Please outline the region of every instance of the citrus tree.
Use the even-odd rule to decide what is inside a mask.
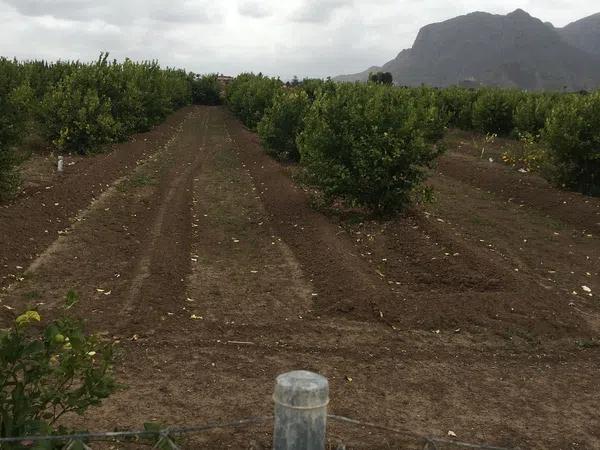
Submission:
[[[266,77],[261,74],[256,75],[247,73],[237,76],[228,87],[226,93],[226,99],[230,108],[249,128],[254,129],[261,120],[265,112],[272,104],[275,96],[282,88],[283,84],[280,80]]]
[[[84,335],[79,323],[70,319],[57,320],[43,327],[38,326],[42,317],[35,311],[28,311],[16,319],[10,329],[0,331],[0,437],[16,437],[36,435],[48,435],[59,431],[58,420],[67,413],[83,414],[90,406],[95,406],[114,392],[117,386],[112,375],[113,353],[112,345],[100,342],[96,337]],[[40,449],[55,448],[47,442],[38,444]],[[19,443],[5,448],[23,449]]]
[[[356,205],[363,206],[379,214],[388,214],[404,209],[411,202],[414,193],[426,176],[426,168],[431,165],[440,152],[427,138],[426,125],[422,122],[423,113],[409,92],[372,84],[368,85],[339,84],[333,89],[325,91],[315,100],[306,117],[304,129],[298,139],[302,165],[306,167],[307,180],[322,191],[328,201],[339,198]]]
[[[302,89],[294,89],[282,90],[275,95],[272,106],[267,109],[263,117],[259,123],[257,129],[263,143],[270,153],[280,159],[298,161],[300,156],[297,148],[296,139],[299,134],[303,129],[304,125],[304,118],[310,106],[310,101],[307,93]]]
[[[554,107],[550,113],[543,131],[543,140],[548,148],[549,154],[554,167],[554,180],[562,186],[577,190],[585,194],[600,195],[600,91],[584,96],[569,96],[564,98]]]

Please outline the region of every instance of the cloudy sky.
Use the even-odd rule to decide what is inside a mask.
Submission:
[[[218,72],[234,75],[242,71],[258,71],[287,78],[294,76],[324,76],[356,72],[392,59],[400,50],[411,46],[421,26],[477,10],[501,14],[520,8],[541,19],[559,26],[600,11],[596,0],[333,0],[0,0],[0,55],[21,58],[70,59],[92,60],[102,51],[109,51],[115,58],[157,59],[164,65],[181,67],[198,72]]]

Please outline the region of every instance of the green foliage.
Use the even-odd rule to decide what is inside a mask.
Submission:
[[[377,84],[392,85],[393,83],[393,77],[391,73],[389,72],[384,72],[378,71],[380,72],[373,72],[369,74],[369,82],[375,83]]]
[[[564,97],[553,109],[549,115],[543,133],[543,139],[547,146],[554,167],[553,180],[559,184],[586,194],[595,195],[600,195],[600,90],[590,95]]]
[[[161,122],[172,111],[192,102],[192,89],[198,81],[201,90],[196,89],[196,96],[202,91],[206,94],[208,100],[214,102],[215,76],[197,79],[181,70],[163,69],[155,62],[135,63],[128,59],[121,63],[108,60],[108,54],[102,54],[94,64],[83,64],[79,62],[59,62],[51,64],[43,61],[18,62],[0,58],[0,199],[9,197],[18,185],[18,175],[15,169],[17,162],[13,147],[18,146],[30,129],[40,130],[59,151],[85,153],[97,151],[105,144],[123,140],[132,133],[144,131]]]
[[[17,162],[14,152],[13,147],[22,141],[26,128],[33,96],[33,92],[27,81],[23,81],[21,75],[21,68],[15,63],[0,57],[0,201],[10,198],[17,190],[19,178],[15,169]]]
[[[86,336],[82,331],[80,324],[70,319],[60,319],[41,329],[35,324],[42,319],[36,311],[28,311],[16,319],[12,328],[0,331],[0,437],[14,437],[51,434],[57,431],[57,422],[64,414],[71,413],[83,414],[90,406],[95,406],[114,392],[117,387],[111,373],[114,356],[112,345],[103,343],[93,336]],[[37,449],[56,448],[47,442],[38,444]],[[19,443],[5,448],[22,448]]]
[[[300,157],[296,143],[296,139],[299,133],[303,130],[304,122],[304,118],[310,106],[310,101],[308,96],[304,90],[297,89],[292,89],[282,90],[275,95],[272,106],[266,110],[267,111],[258,125],[258,132],[266,148],[275,156],[280,159],[297,161]]]
[[[219,83],[217,75],[205,75],[203,76],[195,76],[192,82],[192,100],[194,104],[211,105],[217,105],[221,103],[221,87]]]
[[[469,130],[473,129],[473,106],[479,93],[475,90],[456,87],[449,87],[440,91],[440,93],[444,109],[448,115],[449,126],[459,128],[465,130]]]
[[[415,109],[415,113],[419,116],[424,133],[425,138],[430,142],[437,142],[442,138],[447,128],[449,122],[450,116],[445,107],[443,98],[439,89],[423,87],[410,89],[408,91],[414,100]]]
[[[93,85],[95,80],[92,78],[93,72],[83,69],[72,74],[60,82],[45,96],[43,104],[46,132],[52,143],[61,151],[72,151],[82,154],[99,150],[102,145],[116,141],[119,134],[119,127],[112,114],[112,104],[110,98],[103,96]]]
[[[163,70],[155,61],[139,64],[127,60],[122,64],[108,61],[108,54],[103,54],[96,63],[88,65],[79,65],[50,88],[44,97],[41,110],[42,121],[49,139],[61,151],[77,152],[82,154],[99,150],[105,144],[122,140],[131,133],[146,130],[163,120],[173,110],[191,102],[192,96],[191,78],[183,71]]]
[[[13,197],[19,185],[20,178],[16,170],[17,158],[16,158],[12,149],[7,147],[0,147],[0,201],[4,201]]]
[[[68,310],[70,309],[78,303],[79,299],[79,295],[73,290],[69,290],[66,295],[65,298],[65,309]]]
[[[241,74],[229,85],[226,94],[226,99],[230,108],[249,128],[254,129],[261,120],[266,110],[272,105],[274,97],[282,88],[283,83],[280,80],[266,77],[261,74],[256,75],[252,74]]]
[[[324,81],[320,79],[313,79],[305,78],[298,86],[304,91],[305,91],[308,96],[311,103],[314,101],[322,89],[327,89],[328,85],[330,87],[335,85],[332,81]]]
[[[544,127],[547,118],[553,106],[559,99],[558,95],[546,94],[530,94],[523,97],[520,102],[515,106],[513,119],[516,135],[522,135],[526,133],[531,136],[539,135]]]
[[[371,84],[367,85],[339,84],[333,89],[323,92],[313,104],[305,120],[305,128],[298,139],[302,162],[306,169],[308,181],[321,189],[328,201],[340,198],[357,205],[367,207],[376,213],[385,214],[401,210],[410,203],[412,195],[426,176],[425,167],[430,166],[440,152],[429,143],[422,118],[425,114],[410,92]]]
[[[481,91],[477,99],[473,105],[473,115],[472,117],[474,128],[484,133],[495,133],[499,135],[507,135],[514,129],[513,118],[513,111],[521,94],[515,91],[495,89],[486,89]]]

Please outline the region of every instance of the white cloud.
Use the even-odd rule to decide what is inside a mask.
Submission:
[[[238,6],[238,11],[240,15],[255,18],[262,18],[271,16],[271,10],[263,3],[256,1],[241,1]]]
[[[303,3],[299,9],[292,14],[291,19],[297,22],[322,23],[326,23],[330,21],[337,10],[345,7],[349,7],[353,4],[353,0],[308,0]]]
[[[294,76],[326,76],[359,71],[373,65],[380,65],[393,58],[401,50],[411,46],[421,26],[477,10],[505,14],[520,7],[544,21],[550,21],[559,27],[600,10],[595,0],[581,0],[576,4],[562,0],[334,0],[225,0],[218,2],[207,0],[0,0],[0,16],[4,20],[0,37],[0,54],[6,57],[95,60],[101,51],[110,51],[115,58],[158,59],[164,65],[177,66],[200,72],[219,72],[231,74],[252,70],[288,78]]]

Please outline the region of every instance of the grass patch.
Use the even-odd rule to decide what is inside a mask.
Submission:
[[[30,301],[37,300],[38,300],[42,297],[39,291],[35,290],[31,291],[30,291],[23,294],[23,298]]]
[[[576,344],[579,349],[587,349],[596,348],[600,347],[600,342],[592,338],[593,339],[584,339],[578,340],[577,339]]]
[[[141,188],[147,186],[152,186],[156,184],[155,178],[149,175],[145,174],[136,174],[124,181],[117,186],[117,190],[122,193],[128,192],[130,189]]]
[[[130,181],[131,186],[138,188],[141,187],[152,185],[156,182],[155,181],[153,177],[143,174],[136,174]]]

